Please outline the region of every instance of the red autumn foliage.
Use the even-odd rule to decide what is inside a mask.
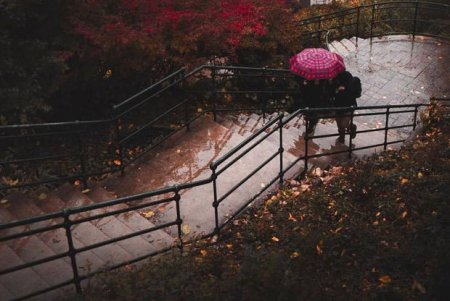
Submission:
[[[180,65],[193,62],[198,58],[203,60],[213,55],[228,56],[233,56],[237,48],[241,46],[244,39],[252,39],[256,40],[267,35],[270,24],[269,20],[271,12],[275,9],[282,10],[286,8],[283,0],[218,0],[210,1],[188,0],[123,0],[119,1],[105,0],[89,0],[77,5],[79,14],[73,18],[74,32],[82,37],[90,46],[86,49],[90,55],[94,53],[110,56],[124,56],[124,51],[143,52],[146,56],[161,57]]]

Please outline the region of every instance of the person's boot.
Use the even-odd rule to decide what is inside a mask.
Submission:
[[[337,142],[343,144],[345,141],[345,130],[339,130],[339,136],[337,140]]]
[[[350,127],[350,132],[349,130],[351,138],[354,139],[356,137],[357,127],[355,124],[351,124]]]
[[[314,119],[313,119],[309,121],[307,135],[309,136],[313,136],[315,131],[316,126],[318,122],[318,120]]]
[[[314,134],[316,125],[312,125],[312,126],[310,125],[308,129],[307,135],[309,136],[313,136]]]

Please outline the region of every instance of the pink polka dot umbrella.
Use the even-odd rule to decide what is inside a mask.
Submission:
[[[330,79],[335,77],[336,75],[345,70],[345,65],[342,57],[338,54],[330,52],[327,50],[319,48],[307,48],[290,58],[289,62],[290,64],[290,70],[295,74],[299,75],[308,80],[321,79]]]

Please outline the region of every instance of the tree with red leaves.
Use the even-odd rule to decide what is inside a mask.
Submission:
[[[220,1],[176,0],[164,0],[160,1],[144,0],[135,0],[107,1],[91,0],[85,2],[79,10],[80,14],[74,19],[74,31],[82,37],[89,45],[83,48],[83,55],[91,54],[104,56],[105,61],[126,62],[124,69],[135,70],[141,70],[150,67],[154,69],[161,68],[166,72],[175,67],[202,62],[213,56],[225,56],[233,58],[240,47],[251,42],[255,43],[267,36],[271,26],[269,22],[272,14],[276,9],[280,12],[285,10],[284,1],[276,0],[224,0]],[[135,55],[141,55],[140,59],[136,59]]]

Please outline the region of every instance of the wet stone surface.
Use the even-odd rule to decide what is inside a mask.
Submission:
[[[450,59],[450,45],[448,41],[418,36],[413,40],[411,36],[400,35],[373,39],[371,44],[369,39],[358,39],[358,47],[344,57],[347,68],[354,76],[360,77],[363,87],[363,95],[358,101],[359,106],[413,104],[429,102],[430,97],[445,97],[450,95],[450,75],[447,64]],[[397,116],[398,122],[404,122],[410,116]],[[354,38],[350,40],[355,44],[356,40]],[[330,50],[339,50],[335,48]]]
[[[38,214],[37,210],[48,212],[67,207],[105,201],[120,196],[127,196],[170,186],[209,178],[211,174],[210,165],[243,141],[269,120],[257,114],[222,114],[215,123],[210,116],[204,116],[192,124],[190,131],[180,131],[134,164],[126,168],[126,175],[114,174],[105,179],[85,195],[67,183],[49,194],[48,202],[35,203],[39,208],[32,212],[28,206],[28,211],[3,204],[0,210],[0,218],[10,221],[30,215]],[[427,103],[432,96],[447,97],[450,93],[450,75],[447,64],[450,58],[450,43],[417,36],[414,42],[407,36],[394,36],[371,41],[359,39],[357,48],[354,39],[333,42],[335,52],[342,51],[347,69],[361,79],[364,90],[358,106],[371,106],[393,104],[412,104]],[[314,135],[326,137],[312,139],[305,145],[305,124],[303,118],[296,117],[282,128],[284,153],[280,156],[276,153],[280,146],[280,134],[278,130],[240,159],[235,155],[236,162],[217,177],[217,196],[222,199],[218,207],[217,216],[220,224],[226,220],[264,187],[275,190],[278,182],[270,183],[271,178],[277,179],[281,156],[284,168],[292,163],[293,167],[284,179],[295,177],[304,167],[303,162],[295,163],[307,151],[309,155],[328,154],[310,161],[309,166],[323,167],[348,158],[349,140],[348,135],[344,143],[336,143],[337,136],[327,137],[338,132],[334,119],[322,119],[317,126]],[[113,261],[122,259],[141,251],[140,247],[160,249],[172,244],[178,236],[185,239],[212,232],[215,226],[214,197],[214,187],[210,184],[180,191],[180,217],[183,223],[179,234],[176,227],[158,230],[132,241],[141,245],[113,244],[83,254],[79,261],[86,259],[95,268],[111,255]],[[92,244],[120,233],[145,229],[175,221],[177,217],[174,202],[168,204],[142,208],[132,216],[126,214],[104,219],[99,222],[78,225],[74,233],[74,239],[77,246]],[[383,142],[394,142],[409,137],[412,127],[398,128],[385,132],[386,119],[384,115],[374,116],[362,116],[362,111],[353,119],[360,132],[352,142],[352,148],[364,148],[353,151],[352,156],[364,156],[383,151]],[[0,296],[15,297],[47,287],[46,281],[53,281],[45,270],[31,268],[0,277]],[[0,245],[0,265],[17,264],[32,260],[34,255],[21,252],[18,244]],[[54,240],[57,236],[49,236],[41,241],[33,236],[35,246],[29,246],[29,251],[41,246],[40,251],[55,252],[61,248]],[[387,122],[389,126],[411,124],[415,112],[391,114]],[[254,169],[275,153],[274,159],[268,165],[256,173],[232,193],[227,193]],[[24,206],[28,204],[25,195],[15,200]],[[401,143],[394,143],[386,148],[400,147]],[[328,155],[337,151],[343,151],[338,155]],[[31,280],[23,284],[20,279],[26,279]],[[373,108],[364,112],[376,112]],[[376,143],[380,146],[368,148]],[[153,199],[168,197],[161,195]],[[276,114],[268,117],[276,118]]]

